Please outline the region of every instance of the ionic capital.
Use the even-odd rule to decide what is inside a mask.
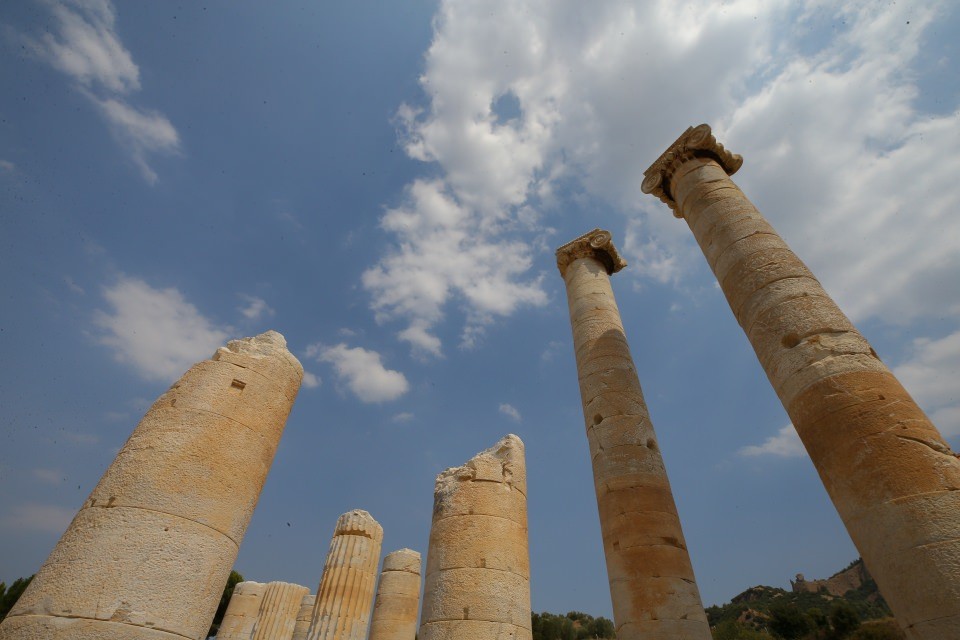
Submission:
[[[627,266],[627,262],[622,258],[612,241],[612,237],[609,231],[597,228],[585,234],[562,246],[556,250],[557,265],[563,277],[568,265],[579,258],[593,258],[603,264],[608,274],[612,274]]]
[[[674,142],[662,154],[644,173],[644,178],[640,188],[644,193],[654,195],[669,206],[676,217],[683,217],[670,191],[670,179],[680,166],[689,160],[696,158],[709,158],[715,160],[728,175],[732,175],[741,167],[743,160],[742,156],[730,152],[714,138],[709,124],[702,124],[695,127],[690,127]]]

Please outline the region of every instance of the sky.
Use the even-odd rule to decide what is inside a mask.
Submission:
[[[555,266],[554,248],[596,227],[607,228],[630,265],[611,279],[670,478],[704,604],[720,604],[755,584],[788,587],[795,573],[827,578],[858,555],[686,225],[639,188],[643,171],[688,126],[707,122],[723,144],[746,160],[734,180],[816,275],[955,447],[960,444],[960,74],[960,5],[950,2],[507,0],[500,1],[111,3],[107,0],[27,0],[0,3],[0,483],[0,581],[34,573],[153,400],[187,369],[230,339],[278,329],[307,372],[235,566],[248,580],[289,580],[316,589],[336,518],[348,509],[365,508],[385,527],[383,553],[408,546],[426,555],[435,476],[514,432],[526,442],[533,610],[612,616],[563,283]]]

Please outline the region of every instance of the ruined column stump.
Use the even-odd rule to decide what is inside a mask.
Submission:
[[[326,560],[307,636],[309,640],[366,640],[383,534],[382,527],[364,510],[353,510],[342,515],[338,520]]]
[[[710,640],[711,634],[699,594],[668,478],[634,365],[608,276],[626,266],[607,231],[596,229],[557,249],[557,264],[566,285],[581,396],[594,475],[596,494],[617,636],[621,640]]]
[[[303,596],[297,616],[291,640],[306,640],[317,596],[310,594]]]
[[[304,596],[309,595],[309,589],[300,585],[277,581],[269,583],[264,593],[256,623],[250,640],[289,640],[292,636]]]
[[[255,337],[232,341],[209,359],[192,366],[147,412],[0,628],[2,640],[175,640],[205,638],[264,482],[304,372],[279,333],[271,331]]]
[[[532,639],[531,620],[526,495],[526,475],[523,443],[516,435],[507,435],[492,448],[482,452],[460,467],[448,469],[437,477],[434,496],[434,510],[428,552],[419,640],[528,640]]]
[[[216,640],[249,640],[252,634],[259,615],[262,599],[268,584],[251,581],[245,581],[236,584],[216,636]]]
[[[699,125],[683,133],[645,173],[642,191],[656,195],[687,222],[801,439],[864,562],[909,639],[930,640],[960,637],[960,463],[941,435],[811,273],[730,179],[743,162],[717,142],[708,125]]]
[[[368,640],[409,640],[416,635],[419,608],[421,577],[421,554],[409,549],[402,549],[388,554],[384,559],[376,595]]]

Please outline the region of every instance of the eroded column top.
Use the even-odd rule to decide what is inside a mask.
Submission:
[[[566,268],[577,259],[586,258],[593,258],[605,266],[608,274],[613,274],[627,266],[627,262],[621,256],[612,241],[612,237],[609,231],[597,228],[563,245],[556,250],[557,265],[561,275],[565,277]]]
[[[383,530],[381,526],[366,510],[355,509],[341,515],[338,520],[335,529],[334,536],[351,535],[366,537],[374,540],[378,542],[382,541],[383,535]]]
[[[701,124],[695,127],[688,127],[685,132],[670,145],[644,173],[644,178],[640,188],[644,193],[654,195],[669,206],[677,218],[683,217],[670,191],[671,177],[682,164],[694,158],[709,158],[715,160],[729,175],[733,175],[741,166],[743,162],[742,156],[732,153],[716,140],[709,125]]]
[[[447,469],[437,476],[435,486],[435,503],[443,503],[449,494],[455,492],[460,483],[467,481],[495,482],[505,484],[526,496],[526,479],[523,441],[515,434],[508,434],[490,448],[479,453],[461,466]]]
[[[421,556],[418,552],[405,548],[389,553],[384,557],[382,571],[403,571],[419,575],[421,571]]]

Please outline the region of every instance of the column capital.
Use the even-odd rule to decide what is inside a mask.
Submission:
[[[621,256],[612,241],[612,237],[609,231],[597,228],[565,244],[556,250],[557,266],[563,276],[568,265],[579,258],[593,258],[602,263],[609,274],[615,273],[627,266],[627,262]]]
[[[677,169],[687,161],[696,158],[709,158],[715,160],[728,175],[732,175],[741,167],[743,160],[742,156],[732,153],[716,140],[709,125],[701,124],[695,127],[688,127],[657,159],[644,173],[641,189],[643,193],[654,195],[669,206],[677,218],[682,216],[673,197],[669,190],[670,180]]]

